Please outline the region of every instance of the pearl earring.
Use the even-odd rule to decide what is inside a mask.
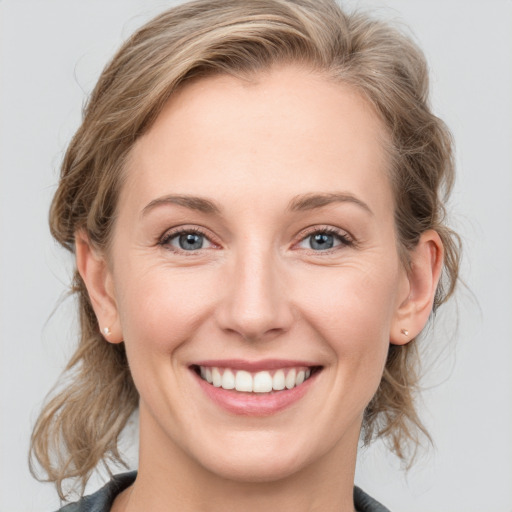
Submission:
[[[104,329],[103,327],[103,332],[105,336],[109,336],[111,333],[111,331],[109,327],[105,327]]]

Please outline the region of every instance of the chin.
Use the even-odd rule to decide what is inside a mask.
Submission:
[[[301,449],[298,440],[287,446],[279,436],[269,439],[268,432],[261,436],[253,432],[248,434],[251,438],[248,443],[232,442],[228,444],[218,440],[216,445],[220,449],[208,450],[206,446],[200,452],[194,450],[197,454],[195,458],[204,469],[224,479],[241,482],[252,483],[260,483],[277,481],[288,477],[302,470],[309,463],[306,451]],[[229,445],[229,450],[221,448]]]
[[[300,463],[296,458],[279,456],[270,457],[247,457],[243,460],[234,460],[231,458],[228,460],[217,460],[205,466],[206,469],[224,479],[238,482],[249,483],[267,483],[274,482],[285,479],[299,472],[305,466],[305,462]]]

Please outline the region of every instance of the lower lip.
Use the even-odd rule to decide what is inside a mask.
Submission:
[[[234,390],[226,390],[220,387],[215,387],[204,380],[193,370],[191,370],[201,388],[212,401],[229,412],[234,414],[248,416],[268,416],[274,414],[287,408],[298,401],[304,396],[316,379],[320,372],[316,372],[312,375],[300,385],[288,390],[289,389],[267,393],[254,393],[238,392]]]

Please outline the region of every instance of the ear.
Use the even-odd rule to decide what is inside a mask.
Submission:
[[[121,343],[123,339],[115,296],[112,274],[108,266],[105,256],[94,248],[85,232],[80,231],[75,234],[75,251],[77,268],[86,286],[92,306],[94,310],[102,334],[108,342],[115,343]]]
[[[441,274],[443,262],[443,245],[438,233],[433,230],[428,230],[422,234],[416,247],[410,253],[410,268],[406,275],[407,286],[405,296],[399,305],[392,323],[390,338],[390,344],[402,345],[407,343],[419,334],[426,324],[432,310],[436,290]]]

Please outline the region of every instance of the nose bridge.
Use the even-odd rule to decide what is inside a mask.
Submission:
[[[243,247],[234,255],[229,275],[229,285],[221,313],[221,322],[224,329],[236,332],[246,339],[255,340],[268,337],[288,330],[293,319],[289,301],[283,281],[284,277],[283,272],[279,272],[278,257],[269,245],[254,240]]]

